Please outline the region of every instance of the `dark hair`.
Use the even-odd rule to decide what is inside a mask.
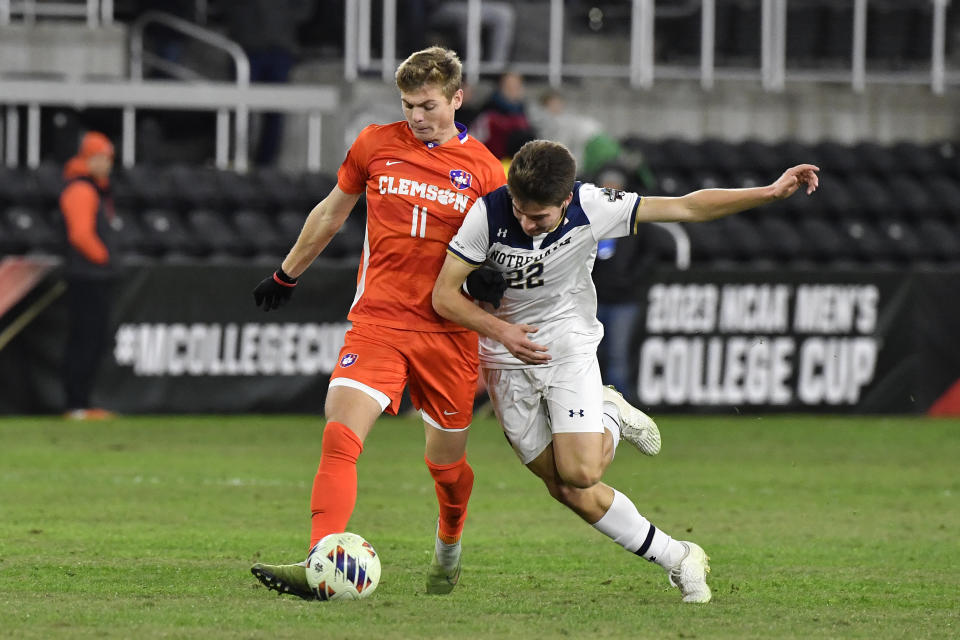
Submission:
[[[438,46],[434,46],[416,52],[410,55],[398,68],[395,75],[396,85],[403,92],[412,92],[429,85],[438,86],[449,101],[461,87],[462,81],[462,65],[457,55],[454,51]]]
[[[576,173],[576,163],[570,151],[562,144],[545,140],[533,140],[523,145],[513,158],[508,173],[508,188],[513,200],[520,203],[533,203],[545,206],[561,205],[573,190]]]

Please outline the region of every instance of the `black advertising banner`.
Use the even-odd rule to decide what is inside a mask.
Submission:
[[[704,412],[750,411],[915,412],[923,409],[918,404],[919,353],[913,324],[912,276],[891,272],[778,272],[695,270],[662,274],[644,290],[638,335],[636,394],[643,406],[657,412],[668,410]]]
[[[641,309],[633,337],[633,389],[642,407],[653,412],[827,412],[960,414],[960,276],[959,272],[704,270],[668,271],[638,282],[634,299]],[[94,404],[125,413],[227,412],[322,412],[328,380],[338,357],[356,287],[356,264],[318,260],[300,281],[289,305],[267,314],[253,305],[252,288],[271,271],[271,265],[146,265],[126,269],[113,308],[109,345],[94,392]],[[0,413],[47,413],[63,411],[64,400],[59,377],[66,323],[63,299],[46,306],[0,349]],[[7,313],[16,315],[56,288],[53,281]]]
[[[109,342],[94,391],[94,404],[124,413],[215,412],[261,411],[266,412],[322,412],[329,375],[334,367],[348,324],[346,316],[355,294],[357,265],[317,260],[297,286],[291,302],[278,311],[265,312],[254,305],[252,291],[259,281],[271,273],[271,266],[205,265],[153,265],[126,269],[117,289]],[[0,399],[0,411],[8,413],[54,412],[64,410],[59,375],[67,313],[61,300],[43,313],[0,354],[0,375],[5,380],[30,380],[30,385]]]
[[[290,303],[278,310],[266,312],[254,306],[252,290],[271,270],[263,267],[215,267],[168,266],[133,271],[117,304],[113,348],[102,374],[103,388],[108,389],[111,397],[105,404],[122,412],[284,411],[289,412],[321,412],[329,378],[348,326],[346,316],[355,292],[356,264],[316,262],[298,284]]]

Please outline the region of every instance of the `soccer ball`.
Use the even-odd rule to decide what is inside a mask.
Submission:
[[[359,535],[346,532],[328,535],[319,541],[310,551],[307,558],[306,577],[309,585],[319,600],[359,599],[368,597],[374,592],[379,582],[381,570],[380,560],[372,545]]]

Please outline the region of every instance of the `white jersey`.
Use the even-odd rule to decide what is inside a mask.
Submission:
[[[477,200],[468,212],[461,227],[448,246],[449,253],[473,266],[487,266],[502,272],[509,285],[497,310],[486,304],[486,309],[505,321],[515,324],[527,324],[540,328],[530,339],[547,347],[552,359],[547,366],[561,364],[577,356],[595,353],[603,334],[603,327],[596,317],[597,299],[591,276],[599,240],[637,234],[637,211],[642,199],[636,194],[579,182],[574,185],[573,197],[559,226],[550,232],[531,237],[524,232],[512,209],[512,202],[506,187],[502,187]],[[517,359],[499,342],[480,336],[480,360],[485,368],[524,368],[530,366]]]

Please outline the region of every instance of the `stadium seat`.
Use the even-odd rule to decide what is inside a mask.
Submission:
[[[626,136],[619,141],[622,150],[626,153],[634,156],[644,163],[655,173],[659,170],[667,168],[665,156],[661,143],[636,136]]]
[[[255,177],[251,175],[243,175],[233,171],[216,171],[215,176],[219,191],[225,207],[229,210],[241,210],[250,209],[263,210],[274,207],[274,203],[270,200],[269,195],[265,190],[261,189]]]
[[[151,244],[147,241],[145,233],[137,217],[129,211],[121,208],[116,208],[110,224],[116,236],[120,252],[128,259],[151,256]]]
[[[771,264],[781,257],[777,255],[776,247],[770,243],[763,236],[754,220],[746,216],[734,215],[723,219],[724,233],[738,262],[755,266]]]
[[[937,153],[928,145],[923,145],[916,143],[903,141],[895,144],[891,147],[891,152],[897,159],[902,169],[908,171],[915,177],[921,178],[941,173],[941,162]]]
[[[117,171],[112,175],[114,197],[116,205],[133,211],[139,211],[150,208],[171,208],[175,203],[173,189],[167,174],[153,165],[138,165]]]
[[[960,262],[960,222],[956,221],[948,223],[938,220],[922,220],[918,226],[918,233],[921,241],[929,247],[931,256],[935,259],[942,262]]]
[[[297,209],[288,209],[282,211],[278,214],[276,219],[279,232],[281,238],[288,248],[293,245],[299,235],[308,214],[308,212]]]
[[[893,262],[896,256],[889,237],[882,233],[875,224],[867,220],[860,219],[843,221],[842,226],[846,233],[853,256],[857,257],[861,262],[875,266],[887,266]]]
[[[850,146],[831,141],[817,143],[812,149],[812,154],[811,162],[819,167],[824,174],[835,177],[844,178],[864,169],[859,159]]]
[[[693,190],[693,186],[685,175],[677,171],[671,170],[661,170],[655,167],[653,170],[656,181],[656,187],[654,191],[657,195],[666,196],[678,196],[686,194]]]
[[[902,163],[894,154],[890,147],[867,141],[863,141],[853,146],[852,150],[860,164],[868,170],[873,172],[876,177],[882,180],[902,172]]]
[[[304,213],[308,213],[315,205],[328,195],[331,190],[338,183],[336,177],[324,173],[314,172],[306,172],[301,175],[298,181],[299,193],[301,206],[305,209]]]
[[[862,207],[863,203],[854,198],[849,189],[840,177],[822,176],[818,189],[814,196],[808,198],[805,193],[798,193],[786,201],[787,208],[801,216],[808,216],[812,213],[821,213],[826,217],[835,220],[846,218],[858,218],[862,216]]]
[[[814,259],[819,263],[832,266],[840,266],[855,263],[854,258],[855,254],[848,235],[835,225],[819,218],[806,218],[798,221],[798,227],[805,242],[809,244]]]
[[[960,183],[953,179],[942,175],[933,175],[920,182],[929,194],[933,202],[932,214],[955,221],[960,221]]]
[[[218,170],[211,168],[177,164],[166,168],[165,172],[168,177],[176,199],[177,206],[184,210],[188,210],[204,208],[221,208],[225,202],[218,179]]]
[[[59,219],[59,213],[28,206],[13,206],[6,209],[3,213],[4,228],[9,235],[9,245],[19,252],[29,253],[62,254],[66,245],[66,237]]]
[[[745,159],[744,169],[758,173],[763,179],[765,184],[777,178],[789,165],[785,165],[782,158],[778,154],[776,149],[773,145],[755,140],[749,140],[741,143],[741,151]]]
[[[34,177],[34,183],[36,190],[38,206],[46,209],[57,208],[59,204],[59,198],[65,184],[63,177],[63,167],[60,163],[43,162],[36,169],[28,170]]]
[[[236,258],[253,255],[255,250],[252,242],[243,237],[231,227],[220,213],[211,209],[194,209],[187,212],[186,218],[189,228],[204,247],[203,251],[212,259],[219,260],[232,257]]]
[[[932,144],[929,148],[936,158],[940,168],[940,172],[960,180],[960,149],[957,144],[948,140]]]
[[[37,174],[33,171],[25,168],[18,169],[5,169],[0,172],[0,199],[5,200],[8,205],[15,205],[38,208],[46,208],[51,205],[41,191]]]
[[[852,198],[859,203],[859,210],[865,218],[876,220],[886,220],[896,217],[898,212],[898,206],[885,182],[878,180],[867,174],[856,174],[846,179],[846,185]]]
[[[271,208],[275,211],[282,211],[286,209],[294,209],[302,207],[302,199],[297,179],[289,174],[272,167],[258,169],[251,177],[258,189],[265,195]],[[304,211],[304,217],[308,211]]]
[[[913,262],[931,259],[934,255],[931,246],[922,239],[917,232],[909,224],[895,220],[893,221],[881,221],[879,225],[881,232],[891,240],[891,253],[906,262]]]
[[[909,219],[917,220],[934,215],[935,203],[932,196],[917,179],[906,174],[902,174],[893,177],[888,181],[888,185],[902,216]]]
[[[700,145],[702,154],[705,158],[707,163],[713,170],[721,172],[727,176],[732,176],[753,169],[745,154],[741,145],[717,139],[706,139]]]
[[[772,148],[776,156],[778,163],[774,170],[775,175],[770,178],[772,180],[778,177],[788,168],[795,165],[803,163],[807,163],[814,158],[814,151],[813,147],[795,140],[783,140],[772,145]]]
[[[738,257],[736,248],[732,245],[727,236],[726,227],[723,220],[714,220],[709,222],[682,224],[690,240],[691,246],[692,261],[696,264],[718,266],[732,266]]]
[[[242,238],[251,243],[257,253],[264,256],[283,257],[290,247],[293,241],[287,243],[278,230],[272,219],[266,214],[260,211],[252,209],[242,209],[232,213],[232,221]]]
[[[815,256],[810,247],[794,225],[789,224],[781,215],[759,213],[756,217],[756,227],[778,262],[796,266],[803,265],[811,265]]]
[[[678,138],[669,138],[662,142],[661,147],[664,154],[663,167],[665,169],[690,173],[714,168],[709,159],[698,144]],[[652,167],[655,172],[659,171],[660,167]]]
[[[151,253],[173,261],[189,257],[197,257],[202,255],[205,247],[189,232],[179,215],[174,210],[154,208],[143,211],[142,222],[147,232],[146,239],[149,243]]]

